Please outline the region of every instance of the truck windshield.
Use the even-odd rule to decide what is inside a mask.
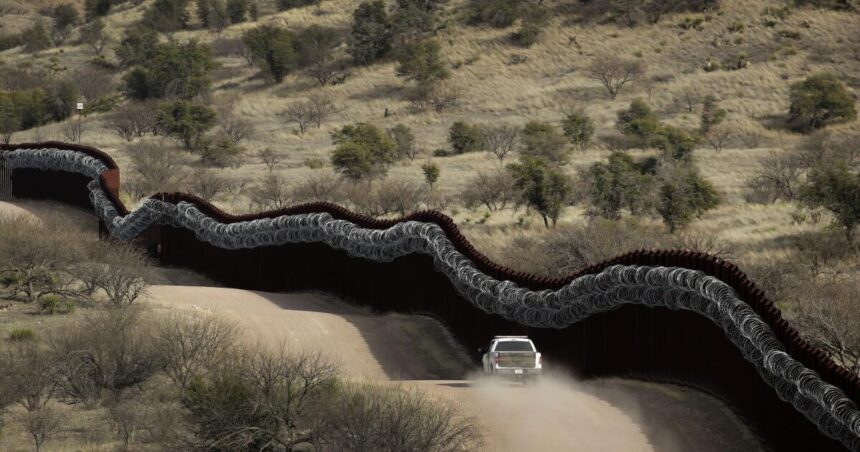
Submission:
[[[534,350],[530,342],[528,341],[501,341],[496,344],[495,351],[498,352],[533,352]]]

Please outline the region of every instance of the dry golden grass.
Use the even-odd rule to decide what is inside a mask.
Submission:
[[[782,7],[782,1],[723,0],[719,14],[711,14],[698,30],[683,30],[677,25],[687,14],[664,17],[659,24],[627,28],[610,25],[566,24],[563,14],[553,19],[540,43],[526,50],[509,42],[509,30],[463,26],[459,16],[465,0],[451,1],[444,15],[453,23],[438,35],[445,58],[453,65],[451,83],[463,89],[460,105],[449,112],[416,114],[404,99],[407,83],[395,76],[393,62],[355,69],[344,84],[325,88],[336,100],[342,110],[319,129],[312,128],[302,136],[278,114],[317,88],[305,75],[291,75],[279,86],[264,85],[240,57],[220,58],[228,78],[216,81],[211,103],[221,105],[231,102],[234,113],[255,123],[257,130],[239,167],[224,171],[234,179],[252,183],[268,171],[255,154],[268,147],[282,155],[277,170],[296,184],[313,172],[303,164],[308,158],[326,160],[332,147],[329,133],[346,124],[364,120],[386,128],[401,123],[413,128],[424,156],[395,166],[389,173],[396,177],[421,178],[420,165],[429,159],[441,166],[438,188],[455,196],[474,173],[500,165],[490,154],[474,154],[443,158],[431,157],[432,149],[446,147],[447,129],[453,121],[520,124],[528,120],[558,121],[569,108],[582,107],[596,122],[598,136],[613,133],[616,113],[636,97],[648,97],[643,84],[629,85],[613,101],[585,70],[595,55],[612,54],[645,60],[650,75],[672,74],[672,80],[653,86],[650,101],[666,122],[691,129],[698,126],[698,111],[690,113],[677,104],[678,91],[693,86],[701,95],[716,94],[728,112],[727,121],[739,132],[761,136],[750,144],[737,141],[718,154],[705,145],[695,153],[698,166],[723,195],[723,205],[692,225],[693,231],[714,232],[742,250],[744,257],[763,257],[785,246],[781,237],[821,225],[792,224],[793,205],[750,206],[744,199],[745,184],[763,156],[794,147],[801,137],[774,126],[787,111],[788,86],[809,74],[827,70],[838,73],[856,88],[860,71],[860,19],[858,15],[823,10],[799,9],[772,28],[762,24],[764,7]],[[482,248],[498,248],[523,228],[537,234],[542,227],[536,217],[527,217],[524,210],[497,212],[483,220],[484,210],[469,211],[453,207],[447,210]],[[359,0],[335,0],[262,17],[260,23],[275,23],[297,29],[314,23],[347,29]],[[4,64],[43,64],[54,55],[71,69],[85,65],[91,55],[85,47],[69,46],[44,52],[35,58],[13,49],[0,54]],[[112,153],[123,168],[128,166],[127,143],[105,128],[102,116],[87,117],[83,141]],[[149,0],[141,6],[124,5],[108,18],[109,30],[115,37],[140,17]],[[610,151],[599,144],[575,153],[565,171],[573,176],[584,167],[607,156]],[[707,60],[721,61],[742,51],[748,54],[751,66],[737,71],[704,72],[702,68]],[[15,140],[62,139],[62,123],[15,135]],[[212,40],[216,36],[202,29],[173,33],[172,40]],[[257,24],[245,23],[227,28],[216,37],[235,38]],[[567,208],[561,222],[584,222],[583,208]],[[241,197],[220,204],[228,210],[248,210],[248,200]],[[778,29],[801,32],[799,41],[777,36]],[[523,64],[510,64],[512,54],[528,57]],[[739,22],[745,26],[741,32],[729,32],[729,26]]]

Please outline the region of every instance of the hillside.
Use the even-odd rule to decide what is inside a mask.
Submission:
[[[839,226],[830,228],[833,218],[827,208],[810,208],[796,196],[754,200],[755,176],[778,160],[816,143],[828,147],[826,136],[796,132],[786,126],[791,86],[814,74],[833,73],[856,103],[860,69],[860,16],[850,8],[828,8],[826,3],[788,6],[779,1],[726,0],[702,13],[693,8],[629,26],[599,4],[562,1],[537,2],[548,15],[538,41],[527,48],[510,40],[526,18],[501,28],[467,23],[473,2],[454,0],[442,2],[433,39],[449,76],[442,84],[456,94],[457,104],[440,111],[418,112],[408,99],[416,83],[397,75],[398,62],[390,55],[368,65],[348,65],[341,83],[320,85],[303,71],[291,70],[279,84],[266,80],[243,56],[241,36],[264,23],[299,32],[314,24],[332,28],[347,36],[360,0],[327,0],[278,12],[275,2],[257,1],[258,19],[229,25],[217,32],[203,29],[193,1],[188,4],[189,21],[183,29],[159,34],[159,41],[183,43],[193,40],[212,46],[218,67],[211,72],[212,87],[194,101],[210,106],[222,117],[241,118],[254,132],[241,142],[242,153],[223,168],[207,168],[197,155],[180,151],[174,140],[148,135],[128,142],[110,128],[111,113],[89,113],[82,121],[81,142],[108,151],[121,164],[125,187],[152,187],[133,155],[167,147],[171,171],[195,168],[183,176],[155,181],[156,187],[208,193],[215,204],[231,212],[243,212],[319,198],[339,202],[362,211],[390,216],[418,208],[438,208],[455,218],[476,245],[495,260],[530,272],[562,273],[633,247],[679,246],[717,253],[740,263],[785,308],[802,310],[804,303],[813,303],[822,284],[857,282],[857,248],[844,245]],[[645,100],[662,125],[693,133],[699,128],[703,99],[712,94],[725,112],[726,141],[719,152],[705,141],[697,143],[690,159],[695,170],[714,187],[720,202],[694,216],[679,232],[668,234],[657,208],[634,213],[622,209],[618,219],[586,229],[595,211],[589,201],[586,170],[619,149],[638,160],[662,155],[653,145],[636,145],[617,128],[618,114],[638,98]],[[502,162],[487,151],[437,157],[436,149],[450,153],[449,130],[458,121],[485,126],[506,124],[520,128],[529,121],[545,121],[558,128],[565,115],[577,109],[593,121],[595,137],[582,149],[567,144],[568,162],[556,165],[573,189],[563,201],[555,228],[546,228],[536,209],[523,205],[498,209],[464,201],[461,195],[476,184],[477,174],[500,171],[524,153],[521,146]],[[329,158],[336,147],[331,134],[359,121],[387,130],[401,124],[411,128],[419,155],[390,164],[385,180],[349,182],[337,176]],[[63,45],[32,53],[18,46],[0,53],[6,77],[9,69],[52,72],[50,79],[81,76],[93,70],[94,50],[76,43],[77,26]],[[127,70],[117,67],[116,46],[154,3],[150,0],[118,3],[103,19],[112,42],[105,50],[106,72],[118,93]],[[608,55],[642,63],[646,71],[612,98],[590,72],[594,62]],[[290,107],[320,94],[333,101],[335,113],[304,131],[284,117]],[[74,118],[14,133],[12,141],[69,140],[69,127],[78,120]],[[12,35],[36,22],[35,15],[53,2],[21,4],[1,31]],[[835,122],[824,130],[856,149],[860,123],[856,119]],[[438,181],[427,187],[422,165],[438,165]],[[333,52],[337,58],[348,58],[350,49],[344,37]],[[860,313],[847,297],[844,303],[830,311]],[[809,169],[801,168],[791,183],[802,184]],[[386,187],[388,199],[368,199],[382,189]],[[148,193],[123,193],[131,202]],[[269,148],[271,169],[260,155]]]

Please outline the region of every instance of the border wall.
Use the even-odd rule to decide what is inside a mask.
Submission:
[[[322,290],[376,310],[429,314],[443,322],[466,349],[473,352],[496,334],[529,334],[543,351],[547,365],[562,365],[580,377],[629,376],[691,385],[726,400],[774,450],[832,451],[845,449],[844,445],[820,432],[816,426],[789,403],[782,401],[716,324],[695,312],[629,305],[590,317],[563,329],[529,328],[481,311],[463,299],[445,275],[435,271],[433,259],[425,255],[408,255],[389,262],[376,262],[354,257],[321,243],[303,243],[234,250],[222,249],[197,239],[192,231],[167,225],[151,225],[138,239],[162,264],[189,268],[231,287],[271,291]],[[724,281],[763,318],[790,355],[844,393],[854,403],[860,403],[860,380],[801,338],[776,308],[734,264],[704,254],[681,251],[637,250],[561,278],[545,278],[515,271],[492,262],[472,246],[450,218],[438,212],[419,212],[399,220],[375,220],[327,203],[305,204],[277,211],[243,216],[228,215],[206,202],[187,194],[155,194],[153,198],[171,202],[188,201],[223,224],[299,213],[324,212],[366,228],[383,229],[410,219],[438,224],[455,246],[485,274],[535,290],[560,288],[581,275],[597,273],[613,264],[679,267],[698,270]],[[23,199],[50,199],[92,211],[87,188],[89,177],[68,172],[31,169],[13,169],[13,196]],[[61,143],[2,145],[0,150],[54,147],[79,151],[100,159],[108,168],[98,181],[121,216],[130,212],[119,199],[119,169],[110,157],[96,149]]]

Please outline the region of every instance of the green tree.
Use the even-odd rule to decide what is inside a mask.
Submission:
[[[485,146],[484,136],[479,127],[462,121],[458,121],[453,123],[449,130],[449,134],[448,141],[452,149],[455,154],[461,154],[469,152],[475,152],[483,150]]]
[[[106,16],[110,10],[112,4],[112,0],[85,0],[84,5],[85,15],[87,20],[92,20],[101,17]]]
[[[331,135],[336,146],[331,157],[331,162],[337,171],[352,179],[360,179],[385,174],[389,165],[397,160],[396,144],[394,140],[373,124],[359,123],[354,125],[348,125]]]
[[[349,52],[356,64],[363,65],[368,65],[387,55],[391,48],[392,33],[391,28],[392,24],[385,7],[385,2],[380,0],[362,2],[353,14],[353,20],[348,40]]]
[[[396,145],[396,151],[399,158],[409,158],[410,160],[414,160],[417,150],[415,143],[415,137],[412,131],[409,127],[402,124],[397,124],[396,126],[388,130],[388,133],[394,141]]]
[[[689,160],[695,147],[699,142],[699,137],[690,134],[683,130],[676,127],[668,126],[661,126],[655,135],[651,137],[651,145],[663,151],[663,154],[666,159],[678,161],[683,160]]]
[[[25,43],[23,48],[25,52],[32,53],[36,53],[49,48],[52,46],[52,41],[44,21],[40,18],[35,21],[32,27],[24,32],[26,38]]]
[[[425,39],[431,35],[438,29],[436,13],[440,6],[437,2],[430,2],[410,0],[400,0],[395,3],[395,9],[391,16],[391,21],[392,25],[391,32],[397,48],[402,48],[409,44]]]
[[[189,6],[190,0],[155,0],[145,12],[141,22],[144,26],[163,33],[169,33],[181,30],[186,28],[190,19]]]
[[[55,45],[61,45],[68,37],[71,30],[79,21],[79,15],[77,9],[71,4],[62,4],[54,7],[51,15],[53,20],[52,37]]]
[[[207,92],[211,85],[211,72],[217,65],[211,51],[210,47],[195,40],[191,40],[186,43],[180,44],[170,42],[156,45],[154,54],[150,60],[143,62],[124,77],[126,94],[133,98],[142,99],[153,97],[170,97],[184,99],[191,99]]]
[[[215,126],[217,117],[216,113],[209,107],[192,103],[187,101],[174,101],[161,104],[157,115],[157,125],[162,132],[178,140],[186,150],[198,149],[206,132]]]
[[[534,121],[530,121],[524,125],[521,134],[521,140],[523,147],[522,153],[525,155],[543,159],[553,164],[558,165],[566,163],[569,158],[569,151],[566,145],[566,139],[553,124],[545,122]]]
[[[579,148],[584,149],[590,144],[595,131],[595,127],[592,120],[582,111],[574,111],[567,114],[562,121],[562,127],[564,134],[569,140],[573,144]]]
[[[336,29],[317,25],[312,25],[297,33],[295,37],[294,46],[297,54],[298,66],[302,68],[319,82],[321,86],[326,84],[345,68],[343,64],[335,60],[334,51],[342,42],[342,36]]]
[[[316,4],[322,0],[276,0],[275,3],[279,11],[283,11],[295,8]]]
[[[683,228],[706,212],[719,204],[719,196],[711,183],[701,177],[690,164],[681,165],[664,178],[659,190],[657,209],[664,222],[668,226],[671,233]]]
[[[806,80],[791,85],[789,98],[790,104],[788,116],[789,125],[795,130],[803,132],[809,132],[835,122],[854,120],[857,116],[854,100],[850,93],[834,74],[825,73],[808,77]]]
[[[571,187],[567,177],[544,160],[527,156],[522,156],[519,163],[512,164],[507,167],[515,179],[515,187],[520,191],[523,201],[541,215],[546,226],[555,225],[571,193]]]
[[[276,83],[280,83],[287,74],[297,66],[297,54],[294,48],[295,37],[293,33],[283,28],[266,24],[247,31],[243,36],[243,41],[249,50],[255,63],[265,76]]]
[[[703,102],[703,108],[701,116],[700,127],[699,131],[700,135],[707,135],[713,127],[719,125],[724,120],[727,113],[726,110],[719,107],[718,100],[714,95],[707,95]]]
[[[618,111],[616,127],[624,134],[638,138],[640,142],[640,146],[645,147],[649,145],[654,137],[660,132],[661,125],[656,115],[647,103],[641,99],[634,99],[627,110]]]
[[[138,65],[144,65],[153,59],[156,53],[159,42],[158,35],[154,30],[139,26],[134,26],[128,29],[116,49],[116,55],[119,60],[122,67],[129,68]]]
[[[45,100],[46,104],[45,106],[49,119],[59,122],[68,118],[73,112],[79,98],[79,94],[76,86],[71,80],[62,80],[52,85]]]
[[[643,172],[641,168],[630,155],[622,152],[613,152],[606,163],[599,162],[594,164],[588,169],[586,176],[589,181],[591,208],[601,217],[612,219],[620,218],[621,210],[627,208],[634,216],[646,210],[649,204],[654,183],[654,176]]]
[[[853,244],[854,231],[860,220],[860,176],[852,173],[844,162],[839,162],[832,164],[826,164],[812,169],[809,174],[807,184],[801,188],[801,199],[813,207],[822,207],[832,213],[840,225],[844,228],[846,238],[849,244]]]
[[[4,144],[10,144],[13,133],[21,129],[21,117],[11,97],[4,94],[0,94],[0,136],[2,139]]]
[[[80,38],[81,42],[87,45],[95,52],[96,56],[101,57],[105,48],[107,47],[110,42],[110,38],[105,32],[105,24],[103,19],[98,18],[83,26],[80,31]]]
[[[404,77],[408,80],[413,80],[420,84],[425,85],[446,79],[451,75],[441,57],[439,44],[435,40],[429,39],[419,41],[408,44],[398,51],[397,61],[400,63],[396,70],[397,75]]]
[[[435,163],[429,162],[422,164],[421,167],[426,181],[432,190],[440,175],[440,167]]]
[[[235,24],[240,23],[245,21],[248,11],[248,0],[227,0],[226,9],[228,15],[231,23]]]
[[[524,8],[527,7],[527,2],[520,0],[470,0],[468,6],[468,21],[473,24],[486,24],[498,28],[506,28],[514,24],[514,22],[522,16]]]

